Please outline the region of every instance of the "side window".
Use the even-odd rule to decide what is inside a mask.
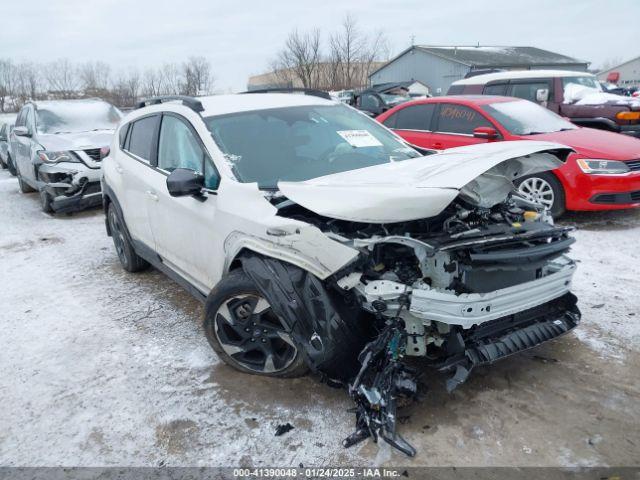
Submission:
[[[130,131],[127,148],[129,152],[147,161],[151,161],[153,149],[153,144],[156,130],[159,119],[159,115],[153,115],[155,116],[146,117],[132,123],[129,128]]]
[[[130,124],[124,124],[126,125],[122,125],[119,131],[119,142],[120,148],[124,148],[126,139]]]
[[[164,115],[161,124],[158,152],[158,168],[171,172],[177,168],[187,168],[204,174],[205,180],[205,187],[209,189],[217,189],[219,182],[219,175],[212,163],[201,146],[193,131],[183,120],[171,115]]]
[[[487,120],[478,112],[465,106],[452,104],[441,104],[438,116],[437,132],[463,134],[472,135],[475,128],[482,126],[492,127],[491,123]]]
[[[539,89],[547,89],[551,91],[549,83],[544,81],[540,82],[522,83],[511,84],[509,90],[509,96],[520,98],[532,101],[537,103],[536,96],[536,91]]]
[[[204,152],[195,136],[189,127],[183,121],[176,117],[169,115],[164,115],[162,120],[158,150],[158,168],[171,172],[177,168],[184,168],[203,173]]]
[[[502,96],[506,94],[507,86],[507,84],[494,84],[490,85],[486,85],[483,90],[483,94],[486,95],[498,95]]]
[[[395,124],[396,129],[431,131],[431,122],[436,104],[423,104],[421,105],[415,105],[406,107],[398,111],[394,116],[396,117]]]

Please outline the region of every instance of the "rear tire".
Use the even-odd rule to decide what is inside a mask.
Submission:
[[[7,165],[1,157],[0,158],[0,168],[2,169],[6,169],[8,168]]]
[[[289,378],[303,376],[308,370],[303,355],[288,332],[289,329],[284,321],[275,315],[266,299],[261,294],[251,278],[240,268],[228,274],[216,285],[207,298],[204,323],[205,334],[211,346],[221,360],[236,370],[246,373],[263,376]]]
[[[554,218],[558,218],[566,211],[565,206],[565,193],[562,185],[555,175],[549,172],[543,172],[526,176],[519,179],[515,182],[520,193],[531,200],[544,204]]]
[[[110,230],[119,259],[122,266],[126,271],[134,273],[147,269],[149,267],[149,263],[143,259],[135,252],[125,225],[122,218],[114,204],[110,203],[108,208],[107,215]]]

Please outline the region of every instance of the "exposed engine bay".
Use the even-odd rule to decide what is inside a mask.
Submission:
[[[349,381],[349,391],[357,406],[356,432],[343,442],[347,447],[369,437],[382,438],[409,456],[416,452],[395,430],[396,403],[401,397],[413,397],[417,391],[416,372],[401,361],[407,357],[421,357],[436,369],[450,373],[446,388],[451,391],[464,381],[474,367],[493,362],[566,333],[577,325],[581,316],[569,288],[576,264],[565,255],[574,240],[569,234],[572,228],[554,226],[552,219],[543,208],[512,192],[504,200],[489,207],[474,205],[461,195],[437,216],[426,219],[384,224],[368,224],[323,217],[283,197],[271,198],[280,215],[315,225],[331,238],[361,251],[358,259],[322,283],[327,295],[326,303],[311,312],[314,317],[320,309],[324,315],[365,315],[374,330],[358,357],[359,369],[356,373],[345,367],[340,371],[323,363],[320,351],[339,336],[317,325],[299,339],[308,344],[312,367],[331,378]],[[343,356],[338,359],[342,365],[348,365]],[[259,271],[257,265],[246,271]],[[254,273],[254,278],[260,286],[259,276]],[[310,337],[321,343],[314,346]]]

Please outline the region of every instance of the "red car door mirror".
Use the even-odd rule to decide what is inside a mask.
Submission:
[[[498,138],[498,132],[494,128],[490,127],[478,127],[473,130],[473,136],[476,138],[480,138],[489,140],[493,140]]]

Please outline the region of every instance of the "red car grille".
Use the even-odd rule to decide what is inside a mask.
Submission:
[[[625,162],[631,171],[640,171],[640,159],[637,159],[633,160]]]

